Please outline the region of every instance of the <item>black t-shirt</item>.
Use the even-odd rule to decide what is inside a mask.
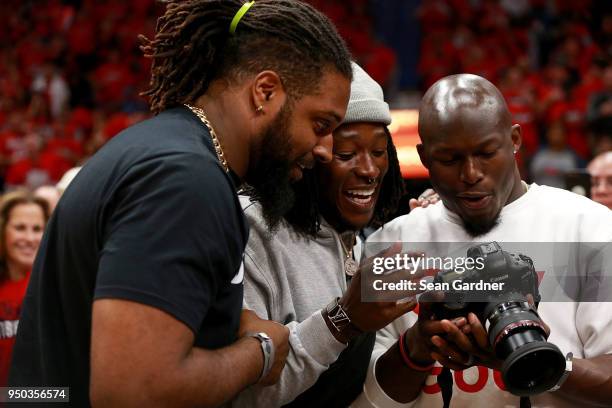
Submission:
[[[242,275],[242,256],[248,237],[248,229],[235,190],[235,182],[221,167],[213,149],[209,133],[196,116],[185,108],[174,108],[126,130],[107,143],[83,168],[64,194],[47,227],[34,267],[24,304],[15,346],[9,383],[14,386],[70,386],[70,402],[75,406],[88,406],[89,359],[92,303],[95,299],[114,298],[131,300],[161,309],[185,324],[195,332],[195,346],[212,349],[223,347],[236,341],[243,298]],[[157,356],[138,356],[151,359]]]

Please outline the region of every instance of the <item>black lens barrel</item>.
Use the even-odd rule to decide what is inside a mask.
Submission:
[[[547,334],[537,313],[525,302],[510,301],[486,305],[485,314],[489,323],[488,332],[490,341],[498,358],[505,360],[502,369],[502,377],[508,391],[515,395],[522,396],[528,396],[538,394],[546,391],[556,384],[565,370],[565,358],[557,346],[546,341]]]

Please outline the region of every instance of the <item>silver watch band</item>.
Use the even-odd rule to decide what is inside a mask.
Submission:
[[[572,370],[572,365],[573,353],[569,352],[566,356],[566,365],[565,370],[558,382],[550,390],[549,388],[549,392],[553,392],[559,390],[565,381],[566,381]]]
[[[271,370],[274,360],[275,350],[273,342],[271,338],[266,333],[262,332],[247,332],[245,335],[256,339],[260,341],[261,349],[263,354],[264,360],[262,371],[258,380],[258,382],[267,376]]]

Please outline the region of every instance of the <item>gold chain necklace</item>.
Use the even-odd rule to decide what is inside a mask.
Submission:
[[[193,112],[202,122],[207,128],[211,136],[214,148],[219,161],[227,174],[230,170],[221,145],[213,128],[206,116],[204,112],[201,108],[185,104],[185,106]]]
[[[350,251],[345,245],[342,237],[339,233],[340,244],[345,254],[344,267],[344,271],[347,275],[352,277],[358,271],[359,267],[358,263],[353,259],[353,248],[351,245]],[[353,235],[353,243],[355,239]]]

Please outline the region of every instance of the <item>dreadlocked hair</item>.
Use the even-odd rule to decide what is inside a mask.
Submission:
[[[287,93],[294,100],[301,96],[315,93],[324,69],[334,68],[348,79],[353,79],[349,51],[329,19],[309,5],[295,0],[257,0],[240,21],[234,34],[229,34],[231,20],[242,5],[242,0],[194,0],[186,1],[170,0],[167,6],[165,14],[158,19],[155,37],[151,40],[140,34],[141,49],[146,57],[153,59],[150,88],[140,94],[149,98],[151,110],[156,113],[183,103],[191,103],[206,92],[211,82],[217,79],[225,79],[231,81],[266,70],[275,71],[280,77]]]
[[[395,217],[398,211],[399,204],[401,199],[405,193],[405,186],[401,171],[396,149],[389,129],[385,126],[385,131],[388,141],[387,147],[388,159],[388,170],[384,178],[373,218],[369,225],[371,227],[378,228]]]
[[[319,186],[315,171],[305,171],[301,180],[294,185],[295,196],[295,204],[285,216],[286,221],[300,234],[315,237],[319,230],[321,222],[319,208],[319,191],[324,186]],[[387,172],[383,179],[373,217],[368,226],[377,228],[394,218],[398,211],[398,207],[401,199],[405,193],[405,187],[400,168],[397,152],[390,133],[387,127],[384,128],[388,141],[387,145],[388,167]]]

